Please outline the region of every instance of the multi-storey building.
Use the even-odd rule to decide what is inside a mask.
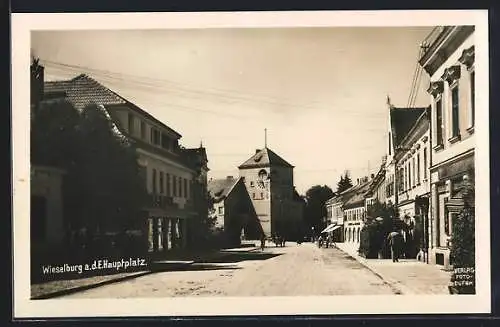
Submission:
[[[366,216],[367,206],[371,204],[372,199],[370,196],[370,188],[372,180],[367,177],[363,177],[356,182],[358,183],[340,195],[343,196],[343,206],[342,206],[344,214],[344,241],[349,243],[360,244],[361,229],[363,228]]]
[[[242,177],[263,230],[264,234],[269,237],[275,234],[279,234],[289,239],[293,239],[299,237],[302,221],[304,203],[295,190],[293,176],[293,166],[267,147],[256,150],[255,154],[239,166],[240,177]]]
[[[449,267],[450,240],[452,232],[452,227],[456,216],[462,207],[461,194],[461,187],[465,181],[473,183],[475,174],[474,170],[475,144],[474,129],[475,123],[475,67],[474,26],[447,26],[439,28],[438,32],[426,45],[426,49],[420,60],[420,64],[430,76],[430,85],[428,91],[431,97],[432,110],[431,119],[431,136],[432,142],[430,175],[432,220],[430,226],[430,262]]]
[[[386,199],[387,204],[397,205],[398,201],[398,192],[396,192],[398,181],[397,166],[396,168],[397,160],[396,154],[401,151],[401,142],[408,133],[420,116],[425,112],[426,108],[424,107],[396,107],[392,105],[389,98],[387,100],[387,104],[389,108],[389,120],[388,124],[389,128],[388,135],[388,139],[387,156],[385,168],[385,177]]]
[[[419,116],[414,124],[402,139],[399,145],[395,158],[398,173],[397,178],[397,188],[398,198],[397,207],[399,211],[400,218],[409,226],[409,230],[404,232],[405,243],[407,246],[405,253],[410,257],[415,257],[420,250],[427,252],[427,244],[426,240],[428,236],[427,231],[429,227],[429,198],[430,192],[429,171],[430,163],[429,156],[430,146],[429,135],[430,109],[427,109]]]
[[[206,190],[207,161],[205,149],[201,146],[196,149],[184,149],[179,143],[181,135],[150,114],[86,75],[82,74],[70,80],[44,82],[44,97],[63,98],[71,102],[78,111],[90,104],[98,104],[112,122],[117,132],[126,137],[134,146],[138,155],[141,174],[147,187],[149,198],[148,204],[144,208],[144,225],[136,227],[141,231],[147,236],[150,252],[161,252],[178,247],[186,247],[188,243],[189,219],[196,219],[204,212],[198,208],[206,208],[205,204],[207,197],[203,194]]]

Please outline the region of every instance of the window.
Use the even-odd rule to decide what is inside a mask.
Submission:
[[[167,196],[171,196],[170,181],[170,174],[168,173],[166,173],[166,192]]]
[[[436,102],[436,145],[442,145],[443,143],[443,122],[442,103],[442,99],[438,99]]]
[[[264,194],[262,191],[260,194],[260,198],[263,199],[264,199]]]
[[[412,186],[413,188],[416,184],[416,170],[415,159],[413,156],[412,161]]]
[[[456,137],[460,135],[459,126],[459,90],[458,86],[455,86],[451,91],[452,113],[452,137]]]
[[[151,128],[151,143],[155,145],[160,145],[161,140],[160,139],[160,131],[155,128]]]
[[[471,71],[470,76],[470,85],[471,109],[471,125],[469,126],[473,127],[475,123],[475,71]]]
[[[252,180],[250,183],[251,188],[252,187],[254,187],[254,183]]]
[[[187,198],[188,196],[187,183],[187,179],[184,179],[184,197]]]
[[[420,153],[418,153],[417,156],[417,170],[416,168],[417,174],[417,184],[420,184],[421,181],[420,176],[420,172],[421,168],[420,163]]]
[[[182,193],[183,195],[182,190],[183,190],[182,183],[182,179],[183,178],[179,177],[178,184],[179,189],[178,192],[178,196],[181,197],[182,197]]]
[[[163,194],[164,192],[164,174],[161,170],[159,173],[159,180],[160,194]]]
[[[407,178],[407,174],[408,174],[407,170],[407,166],[405,164],[404,169],[404,189],[405,191],[408,189],[407,180],[408,182]]]
[[[161,133],[161,144],[162,148],[169,150],[171,146],[170,140],[168,136],[164,133]]]
[[[129,134],[133,135],[134,133],[134,122],[135,124],[134,115],[130,113],[128,115],[128,130]]]
[[[408,161],[408,189],[412,188],[411,187],[411,178],[412,174],[411,169],[411,163],[412,162]]]
[[[424,179],[427,179],[427,148],[424,148],[423,153],[423,159],[424,175],[423,173]]]
[[[177,196],[177,178],[176,176],[172,176],[173,183],[172,187],[173,191],[173,196]]]
[[[156,194],[157,190],[156,177],[156,169],[153,169],[152,172],[152,190],[153,194]]]
[[[144,122],[142,120],[140,123],[140,131],[141,139],[146,139],[146,126]]]
[[[222,206],[221,206],[217,209],[219,209],[219,214],[222,215],[224,211],[224,207]]]
[[[252,193],[252,198],[255,199],[256,199],[255,193]]]

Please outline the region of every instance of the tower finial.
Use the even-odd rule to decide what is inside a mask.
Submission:
[[[200,148],[203,148],[202,138],[200,141]]]
[[[264,131],[265,133],[265,148],[267,148],[267,129],[266,127]]]
[[[391,103],[389,95],[387,95],[387,105],[390,106],[391,106]]]

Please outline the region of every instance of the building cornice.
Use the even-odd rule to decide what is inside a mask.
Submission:
[[[467,26],[448,26],[442,27],[442,30],[438,37],[433,41],[418,62],[430,76],[433,76],[435,73],[452,53],[457,50],[466,39],[474,32],[475,28],[472,24]]]

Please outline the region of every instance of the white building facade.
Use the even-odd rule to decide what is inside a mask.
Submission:
[[[428,49],[420,60],[420,64],[430,76],[431,81],[428,91],[430,93],[432,106],[431,129],[432,146],[430,171],[432,220],[430,226],[430,262],[441,265],[447,268],[451,266],[450,259],[450,242],[454,220],[461,209],[461,188],[466,180],[474,183],[475,169],[474,159],[475,153],[475,139],[474,135],[475,109],[474,26],[449,26],[441,28],[438,36],[428,45]]]

